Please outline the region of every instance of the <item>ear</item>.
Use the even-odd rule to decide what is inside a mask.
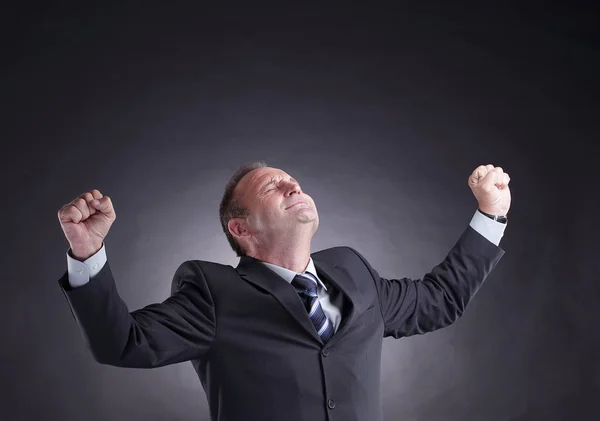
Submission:
[[[237,239],[236,240],[249,238],[251,235],[247,225],[247,222],[245,218],[232,218],[228,223],[228,228],[233,237]]]

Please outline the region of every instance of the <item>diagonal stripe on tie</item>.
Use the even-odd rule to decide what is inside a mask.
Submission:
[[[318,299],[317,290],[317,282],[316,278],[307,272],[303,274],[299,274],[291,281],[298,294],[307,298],[303,300],[310,319],[318,334],[324,343],[332,337],[334,332],[333,325],[324,312]]]

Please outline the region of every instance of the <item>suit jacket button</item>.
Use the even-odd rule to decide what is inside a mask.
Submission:
[[[335,401],[331,399],[329,399],[328,402],[328,408],[330,409],[334,409],[336,405]]]
[[[322,351],[322,355],[326,357],[330,355],[330,349],[328,348],[324,348]]]

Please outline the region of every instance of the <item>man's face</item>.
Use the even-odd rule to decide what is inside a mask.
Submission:
[[[300,229],[308,228],[313,230],[312,235],[317,229],[319,220],[317,210],[314,201],[309,195],[302,191],[297,181],[280,169],[267,167],[254,170],[247,174],[240,182],[236,188],[236,193],[250,214],[247,220],[248,227],[253,236],[260,242],[264,240],[272,241],[287,235],[292,235]]]

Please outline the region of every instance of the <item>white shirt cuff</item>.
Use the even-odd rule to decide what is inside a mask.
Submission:
[[[506,227],[508,223],[501,223],[494,220],[484,215],[478,211],[476,211],[469,225],[487,239],[494,244],[498,246],[503,235]]]
[[[98,252],[82,262],[72,257],[72,251],[70,247],[67,251],[67,259],[68,277],[70,285],[74,288],[86,284],[92,278],[100,272],[107,260],[105,248],[105,244],[103,243],[101,248]]]

